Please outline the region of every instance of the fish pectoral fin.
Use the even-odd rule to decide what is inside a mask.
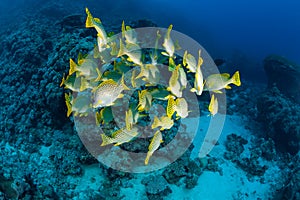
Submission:
[[[161,54],[165,56],[169,56],[170,55],[166,52],[161,52]]]
[[[120,94],[119,93],[118,98],[123,98],[124,96],[124,94]]]
[[[198,91],[194,88],[190,89],[191,92],[195,92]]]
[[[221,94],[222,94],[222,91],[218,90],[216,90],[212,92],[216,93]]]

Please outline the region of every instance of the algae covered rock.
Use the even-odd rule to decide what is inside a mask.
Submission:
[[[263,122],[263,126],[265,130],[265,137],[273,139],[277,148],[283,152],[288,152],[292,154],[296,154],[299,151],[300,147],[299,141],[300,137],[300,123],[299,125],[300,117],[300,106],[292,101],[282,94],[280,90],[276,87],[274,87],[262,94],[259,98],[257,103],[258,115],[258,120]]]
[[[268,86],[269,88],[276,84],[276,87],[284,94],[293,99],[297,102],[300,103],[300,65],[295,64],[283,57],[275,55],[270,55],[264,59],[264,68],[266,72],[268,79]]]
[[[144,184],[146,188],[146,193],[149,199],[163,199],[163,196],[166,196],[172,192],[168,185],[168,183],[163,176],[154,176],[152,175],[147,177],[142,180],[142,184]]]

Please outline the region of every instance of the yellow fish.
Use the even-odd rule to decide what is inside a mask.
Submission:
[[[226,73],[220,74],[213,74],[207,77],[207,78],[205,82],[204,89],[206,91],[212,91],[216,93],[222,93],[220,90],[224,88],[227,89],[231,89],[231,86],[230,88],[229,84],[233,84],[237,86],[240,86],[241,84],[239,71],[236,71],[232,77],[230,79],[230,74]]]
[[[81,92],[85,90],[94,87],[84,78],[86,77],[76,77],[76,75],[74,74],[70,75],[69,75],[65,78],[63,77],[61,82],[60,87],[64,86],[65,89],[69,89],[75,92]]]
[[[154,118],[154,120],[151,127],[153,129],[159,127],[161,127],[160,130],[170,129],[174,124],[174,121],[167,116],[163,116],[159,119],[156,115]]]
[[[131,130],[127,130],[126,127],[121,129],[120,129],[113,133],[112,136],[113,137],[110,137],[104,134],[101,134],[102,142],[101,146],[104,146],[115,143],[114,147],[130,141],[135,137],[139,134],[138,133],[137,128],[133,127]]]
[[[112,113],[111,107],[105,107],[100,110],[101,111],[96,112],[96,125],[99,126],[101,124],[107,124],[112,121],[113,121],[114,117]]]
[[[120,47],[119,52],[117,56],[120,57],[127,54],[128,58],[127,60],[136,64],[137,65],[141,66],[144,64],[141,61],[141,52],[139,47],[135,45],[135,46],[125,47],[122,41],[122,39],[120,39]]]
[[[146,64],[141,66],[141,70],[140,74],[136,77],[136,79],[144,77],[142,80],[146,82],[151,85],[151,84],[156,85],[159,81],[159,70],[156,65],[152,64]]]
[[[80,64],[76,64],[71,58],[70,60],[70,66],[69,75],[73,74],[75,71],[77,74],[77,76],[83,76],[88,80],[98,80],[101,78],[101,74],[96,63],[92,60],[90,59],[84,59],[80,60]]]
[[[175,102],[175,106],[176,114],[177,117],[185,118],[189,115],[187,114],[191,111],[188,111],[188,106],[187,101],[183,98],[177,98]]]
[[[166,110],[167,114],[167,116],[171,119],[176,110],[176,106],[175,101],[173,96],[169,95],[167,106]]]
[[[153,98],[155,99],[164,100],[168,100],[169,95],[170,97],[170,92],[166,89],[158,88],[160,89],[156,88],[150,91],[150,92]]]
[[[189,54],[186,50],[183,57],[183,66],[185,66],[188,70],[188,72],[196,73],[197,64],[196,61],[195,57],[191,54]]]
[[[123,96],[124,95],[120,93],[124,90],[131,90],[125,85],[124,80],[124,74],[121,79],[118,83],[111,79],[104,81],[92,91],[94,93],[94,97],[93,106],[95,108],[109,106],[113,105],[115,100],[118,98],[122,98]]]
[[[211,97],[211,99],[208,109],[209,111],[211,116],[214,116],[218,111],[218,101],[216,97],[215,99],[214,93]]]
[[[138,111],[141,112],[145,110],[148,111],[150,108],[152,104],[152,97],[150,93],[146,90],[143,90],[138,92],[139,102],[138,107]]]
[[[131,45],[138,45],[137,40],[137,36],[135,30],[133,29],[129,26],[125,26],[125,22],[123,20],[122,25],[122,35],[123,39],[125,36],[126,41],[125,39],[126,44]]]
[[[161,143],[163,142],[162,135],[160,131],[157,131],[154,135],[152,139],[148,148],[147,156],[146,157],[144,162],[146,166],[147,164],[148,166],[148,163],[150,158],[157,149],[159,148],[160,144]]]
[[[98,34],[97,34],[100,41],[101,39],[101,46],[99,47],[105,47],[107,44],[107,36],[106,31],[105,31],[100,19],[98,18],[93,18],[93,17],[87,7],[86,10],[87,17],[86,22],[86,28],[91,28],[91,27],[95,28]],[[98,42],[99,45],[99,40]]]
[[[182,87],[180,81],[180,71],[181,65],[179,65],[181,64],[177,65],[175,69],[172,72],[172,74],[169,80],[169,87],[167,87],[168,92],[169,91],[177,97],[181,97],[182,95]]]
[[[173,27],[173,25],[170,25],[165,36],[163,46],[165,48],[166,52],[162,52],[162,54],[170,57],[173,57],[175,50],[175,46],[170,36],[171,31]]]
[[[67,108],[67,117],[68,115],[68,118],[73,111],[74,116],[85,116],[90,112],[92,107],[91,100],[89,95],[85,93],[80,93],[80,95],[77,95],[77,97],[73,99],[70,94],[65,93],[65,100]]]
[[[199,49],[199,55],[198,62],[196,70],[194,84],[194,88],[191,89],[191,92],[195,92],[197,95],[201,95],[203,91],[204,86],[203,79],[203,75],[201,70],[201,66],[203,63],[203,59],[201,57],[201,52]]]

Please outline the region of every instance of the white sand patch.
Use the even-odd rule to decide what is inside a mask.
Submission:
[[[222,169],[223,175],[221,175],[217,172],[204,171],[202,175],[199,177],[197,186],[192,189],[186,189],[183,185],[179,186],[173,185],[169,185],[172,191],[170,195],[164,198],[165,199],[175,200],[179,199],[184,200],[200,200],[198,199],[212,200],[227,199],[225,200],[246,199],[266,199],[270,198],[272,183],[276,182],[276,180],[269,180],[265,179],[267,183],[261,183],[259,178],[254,177],[252,183],[248,180],[245,172],[230,161],[224,159],[223,155],[225,151],[225,143],[227,135],[234,133],[248,140],[248,144],[245,146],[247,150],[247,145],[251,145],[251,140],[253,137],[250,131],[245,129],[242,118],[238,116],[227,115],[225,123],[218,141],[219,144],[215,146],[209,155],[218,159],[218,164]],[[142,175],[130,181],[133,185],[133,188],[128,188],[120,190],[127,197],[124,199],[145,199],[146,194],[144,192],[145,188],[141,184]],[[198,133],[194,141],[195,146],[191,157],[195,158],[198,154],[202,142],[205,136],[206,130],[208,129],[210,117],[205,116],[201,117]],[[269,168],[266,172],[265,178],[271,174],[278,172],[279,169],[273,164],[269,162]],[[244,156],[248,155],[249,152],[245,151]],[[191,126],[194,124],[187,124],[187,126]]]
[[[86,165],[82,166],[83,170],[83,176],[79,177],[72,177],[68,180],[71,182],[76,185],[76,190],[79,191],[84,191],[88,189],[94,190],[95,191],[99,191],[99,189],[101,186],[104,179],[103,173],[101,167],[100,169],[99,164],[95,164],[91,165]]]

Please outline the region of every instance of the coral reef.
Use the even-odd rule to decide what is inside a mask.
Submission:
[[[243,170],[248,173],[247,174],[248,178],[250,179],[254,176],[258,176],[263,178],[264,173],[268,169],[267,165],[262,164],[262,162],[261,157],[265,157],[268,160],[272,159],[275,157],[275,153],[274,144],[271,140],[266,141],[262,140],[256,143],[256,147],[249,148],[250,152],[250,155],[247,155],[243,154],[245,147],[244,147],[248,142],[247,140],[235,134],[231,134],[227,136],[226,145],[226,151],[224,154],[224,158],[228,160],[230,160],[235,163]]]
[[[142,184],[144,184],[146,188],[146,193],[149,200],[161,200],[170,193],[172,192],[168,185],[168,183],[163,176],[159,175],[157,176],[151,175],[147,177],[146,177],[142,180]]]
[[[268,79],[268,87],[271,88],[275,85],[280,91],[288,97],[297,102],[300,103],[300,65],[298,65],[290,61],[283,57],[276,55],[270,55],[264,59],[264,68],[266,72]]]
[[[300,106],[292,101],[284,95],[282,93],[277,87],[278,86],[273,86],[260,96],[257,102],[258,116],[258,121],[262,122],[265,130],[264,137],[268,138],[269,137],[273,139],[277,148],[284,152],[288,152],[292,154],[296,154],[299,150],[300,146],[300,123],[299,125],[300,117]]]
[[[276,189],[273,195],[273,199],[276,200],[288,199],[293,200],[298,200],[300,197],[300,163],[300,155],[298,152],[298,154],[292,157],[288,155],[282,158],[282,162],[279,164],[280,168],[280,171],[282,179],[277,183],[274,186]]]

